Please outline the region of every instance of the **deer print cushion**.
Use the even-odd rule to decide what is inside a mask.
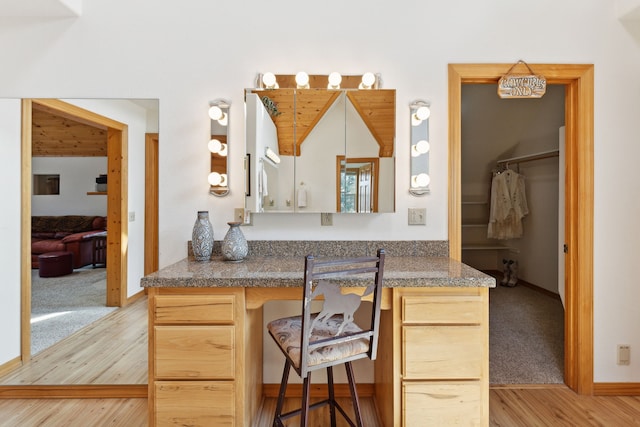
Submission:
[[[300,349],[302,320],[300,315],[271,321],[267,326],[270,333],[284,353],[288,355],[296,368],[300,368]],[[368,352],[369,348],[369,339],[359,339],[337,344],[330,343],[326,346],[311,351],[308,361],[308,366],[313,366]],[[314,325],[309,342],[335,337],[343,321],[341,314],[332,317],[326,322],[319,322]],[[343,336],[363,331],[354,323],[350,323],[344,327]],[[315,319],[316,315],[311,315],[311,322]]]

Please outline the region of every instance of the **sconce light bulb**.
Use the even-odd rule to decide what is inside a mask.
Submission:
[[[276,78],[274,74],[270,72],[268,72],[263,75],[262,79],[263,83],[267,89],[272,89],[276,88],[277,84]]]
[[[214,105],[209,108],[209,117],[213,120],[220,120],[223,116],[224,114],[222,110],[219,106],[215,105]]]
[[[333,72],[329,74],[328,79],[328,89],[339,89],[342,78],[340,73],[337,72]]]
[[[208,144],[208,148],[211,153],[219,153],[222,148],[222,145],[220,141],[216,139],[211,139]]]
[[[295,79],[297,86],[297,88],[309,88],[309,77],[307,73],[303,71],[296,73]]]
[[[414,188],[426,187],[428,186],[430,182],[430,178],[428,174],[424,173],[421,173],[417,175],[413,175],[411,179],[411,186]]]
[[[227,174],[222,173],[224,174],[220,174],[220,182],[219,186],[223,186],[224,187],[228,186],[227,175]]]
[[[218,152],[219,155],[225,157],[223,156],[227,156],[228,150],[228,145],[225,143],[221,143],[221,147]]]
[[[208,175],[208,181],[210,185],[214,186],[218,186],[220,185],[222,181],[222,177],[220,173],[216,172],[213,172]]]
[[[430,151],[430,145],[428,141],[426,140],[421,140],[416,143],[415,147],[419,154],[424,154]]]
[[[421,120],[425,120],[429,118],[430,114],[430,110],[428,106],[420,106],[416,111],[416,117]]]

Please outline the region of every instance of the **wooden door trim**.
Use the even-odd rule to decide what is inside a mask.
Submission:
[[[565,258],[566,269],[565,278],[565,383],[577,393],[589,395],[593,393],[593,164],[594,65],[590,64],[530,64],[531,68],[546,77],[548,84],[566,84],[565,107],[566,142],[565,215],[566,227],[565,238],[569,251]],[[450,64],[448,68],[449,84],[449,176],[448,189],[449,199],[448,230],[450,257],[461,260],[461,100],[462,84],[483,83],[494,83],[509,70],[512,64]]]
[[[35,104],[68,116],[75,116],[88,123],[107,128],[108,137],[107,148],[108,165],[107,224],[107,306],[121,306],[126,303],[127,289],[127,251],[122,249],[127,247],[128,220],[127,138],[128,125],[124,124],[57,99],[22,99],[22,118],[21,159],[22,163],[21,174],[21,232],[22,262],[21,271],[22,275],[21,286],[21,349],[23,362],[31,358],[31,336],[30,332],[31,304],[31,199],[32,151],[31,144],[32,128],[31,112]]]
[[[159,266],[158,256],[159,252],[158,231],[158,191],[159,187],[158,182],[158,155],[159,133],[146,133],[145,138],[145,242],[144,257],[145,261],[144,268],[144,276],[158,270]]]

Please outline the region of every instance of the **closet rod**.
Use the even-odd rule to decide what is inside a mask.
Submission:
[[[500,165],[501,164],[518,163],[535,160],[553,157],[559,157],[559,149],[552,150],[533,154],[532,154],[515,157],[507,159],[498,160],[496,163]]]

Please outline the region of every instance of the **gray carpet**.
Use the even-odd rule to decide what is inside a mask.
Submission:
[[[81,269],[77,269],[70,275],[51,278],[40,278],[37,269],[32,270],[31,339],[31,350],[33,355],[41,351],[115,310],[117,307],[106,307],[106,269],[86,267]]]
[[[490,384],[550,384],[563,383],[564,347],[564,311],[560,300],[520,284],[513,288],[498,286],[490,291]]]

